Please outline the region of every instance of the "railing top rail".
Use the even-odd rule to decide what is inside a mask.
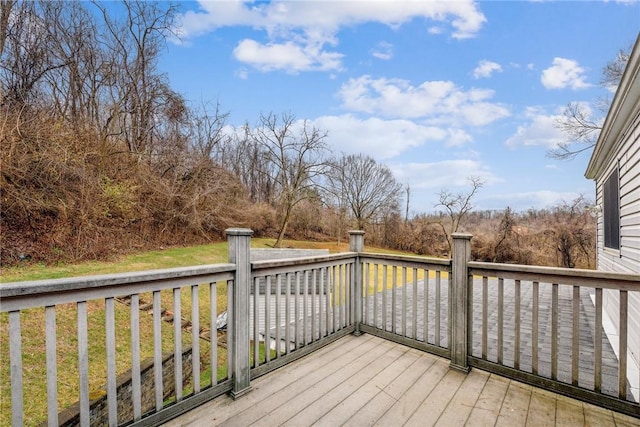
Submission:
[[[359,254],[362,259],[377,259],[394,262],[419,264],[424,265],[424,264],[447,267],[451,267],[451,260],[449,259],[429,257],[424,257],[408,255],[390,254],[364,252]]]
[[[640,291],[640,274],[610,272],[582,269],[577,269],[510,264],[479,262],[469,262],[470,274],[475,275],[501,277],[505,278],[574,285],[623,290],[633,290]]]
[[[64,292],[100,288],[169,280],[189,278],[195,281],[201,276],[208,276],[233,272],[235,268],[235,264],[223,263],[225,264],[216,264],[186,267],[110,274],[89,276],[81,276],[69,278],[4,283],[0,283],[0,298],[22,297],[35,294]]]
[[[358,254],[354,252],[345,252],[333,254],[312,256],[301,258],[292,258],[255,261],[251,263],[252,267],[252,271],[258,271],[283,267],[289,267],[306,266],[316,264],[320,264],[329,262],[355,258]]]

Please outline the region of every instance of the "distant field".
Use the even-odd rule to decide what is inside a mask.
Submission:
[[[217,243],[187,247],[176,247],[164,249],[130,254],[110,262],[98,261],[91,261],[74,264],[58,265],[47,265],[39,264],[17,267],[5,268],[0,275],[0,281],[4,283],[11,282],[50,279],[79,276],[107,274],[134,271],[150,270],[227,262],[227,241]],[[269,247],[276,241],[272,239],[252,239],[252,247],[260,248]],[[287,246],[304,247],[327,247],[315,242],[285,242]],[[336,244],[329,244],[329,249],[335,249]]]
[[[107,274],[134,271],[150,270],[227,262],[227,241],[217,243],[188,247],[178,247],[130,254],[110,262],[92,261],[75,264],[59,265],[48,265],[38,264],[19,267],[3,268],[0,274],[0,283],[50,279],[79,276]],[[282,246],[303,249],[329,249],[331,253],[348,251],[348,243],[296,241],[287,239]],[[252,247],[259,248],[270,248],[275,243],[275,239],[254,238],[252,242]],[[403,253],[401,252],[369,247],[364,249],[372,252],[393,253]]]

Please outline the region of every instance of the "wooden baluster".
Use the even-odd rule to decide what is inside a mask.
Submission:
[[[557,380],[558,352],[558,299],[559,285],[555,283],[552,286],[552,327],[551,336],[552,340],[551,345],[551,377],[553,380]]]
[[[520,370],[520,346],[521,312],[521,281],[516,279],[514,285],[515,297],[514,295],[515,300],[514,315],[515,319],[514,330],[514,368]]]
[[[532,350],[532,373],[537,376],[538,372],[538,350],[539,328],[539,282],[535,281],[533,283],[532,312],[532,338],[531,342]]]
[[[304,286],[303,295],[303,344],[305,347],[308,343],[308,329],[307,331],[308,325],[308,291],[309,283],[308,270],[303,271],[303,282]]]
[[[217,385],[218,358],[217,339],[217,284],[214,282],[209,284],[210,293],[209,294],[210,298],[209,302],[210,310],[210,358],[211,386]]]
[[[483,276],[482,280],[483,284],[482,293],[482,305],[483,309],[482,316],[482,359],[487,360],[488,336],[488,276]]]
[[[392,266],[392,296],[391,301],[392,299],[391,306],[391,332],[395,334],[397,333],[397,327],[396,323],[397,313],[397,266]],[[385,285],[386,288],[386,282]]]
[[[192,337],[192,369],[194,393],[199,393],[201,389],[200,378],[200,330],[199,307],[199,287],[197,284],[191,286],[191,323],[192,331],[191,329]]]
[[[573,286],[572,305],[572,385],[578,386],[579,380],[579,336],[580,332],[579,325],[580,303],[580,286]]]
[[[441,296],[441,272],[436,270],[436,284],[435,307],[435,334],[434,332],[435,344],[436,346],[440,346],[441,332],[441,303],[442,305]]]
[[[627,359],[628,337],[628,291],[621,290],[619,293],[619,341],[619,349],[618,388],[618,397],[623,400],[627,400]]]
[[[603,316],[602,318],[603,310],[603,292],[602,288],[595,288],[595,332],[594,365],[594,389],[597,393],[601,393],[602,379],[602,332],[603,326],[602,327]]]
[[[373,305],[373,321],[374,327],[378,328],[378,288],[379,284],[378,280],[379,266],[378,264],[374,264],[374,291],[373,298],[374,296]]]
[[[281,321],[281,310],[282,312],[281,303],[281,274],[276,275],[276,298],[275,307],[276,311],[275,316],[275,330],[276,334],[275,338],[276,346],[275,355],[276,359],[280,357],[282,340],[281,333],[282,324]]]
[[[265,308],[264,335],[264,343],[265,363],[268,363],[270,360],[271,336],[271,276],[266,277],[265,292],[264,291],[265,296],[264,300]]]
[[[115,325],[114,298],[105,298],[105,322],[106,344],[107,387],[108,422],[110,426],[117,427],[117,397],[116,378],[117,374],[116,369],[116,348]]]
[[[295,349],[298,349],[300,346],[300,312],[300,272],[295,272],[295,307],[294,312],[295,320],[294,318],[295,326]]]
[[[48,424],[58,426],[58,403],[57,380],[57,357],[56,344],[57,340],[56,336],[56,315],[55,306],[48,306],[45,308],[46,326],[45,332],[46,334],[46,353],[47,375],[47,389],[48,411]]]
[[[497,359],[497,363],[501,365],[503,364],[504,342],[504,278],[498,278],[498,333],[497,352],[498,350]]]
[[[402,320],[401,331],[401,335],[406,338],[407,314],[407,295],[406,291],[407,285],[407,268],[402,266],[402,315],[401,322]]]
[[[174,329],[174,369],[175,391],[175,397],[178,402],[182,400],[182,383],[183,385],[182,376],[182,329],[181,306],[181,292],[180,288],[173,288],[173,295]]]
[[[90,421],[89,376],[88,369],[88,362],[89,358],[88,351],[88,333],[87,310],[87,301],[82,301],[77,303],[78,358],[79,380],[80,423],[82,425],[89,425]]]
[[[417,332],[418,320],[417,315],[418,307],[417,309],[418,295],[418,269],[413,267],[413,286],[412,307],[412,311],[413,319],[412,323],[413,339],[417,339]]]
[[[21,326],[20,311],[10,311],[8,315],[9,319],[9,334],[10,356],[11,395],[12,421],[12,426],[17,427],[23,425],[23,390],[22,367],[22,345]]]
[[[285,354],[290,354],[291,332],[290,333],[291,326],[291,274],[286,272],[285,287],[286,285],[285,294],[285,339],[286,345]]]
[[[253,345],[254,361],[253,366],[256,367],[260,366],[259,347],[259,325],[260,327],[259,318],[260,309],[259,292],[260,282],[261,278],[257,277],[254,278],[253,315]]]
[[[429,293],[430,282],[429,277],[430,271],[426,269],[424,271],[424,279],[423,284],[424,288],[423,293],[424,296],[423,301],[423,311],[424,315],[423,320],[424,318],[423,325],[423,341],[428,344],[429,319],[429,297],[430,291]]]
[[[382,266],[382,324],[382,328],[384,331],[388,331],[387,324],[387,312],[388,308],[387,299],[388,288],[387,283],[387,277],[388,267],[385,263]],[[393,300],[393,295],[392,298]]]

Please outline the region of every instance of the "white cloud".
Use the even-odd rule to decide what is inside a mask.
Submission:
[[[188,11],[178,16],[179,26],[177,30],[178,35],[182,38],[191,38],[214,30],[221,27],[235,25],[245,25],[255,19],[255,15],[241,0],[232,0],[223,2],[209,2],[203,1],[199,2],[200,11]]]
[[[486,60],[481,60],[476,68],[474,69],[473,76],[475,79],[486,78],[490,77],[495,72],[502,72],[503,70],[501,65],[495,62],[490,61]]]
[[[258,31],[265,31],[269,41],[242,40],[235,50],[237,59],[254,66],[263,71],[278,70],[289,64],[293,72],[312,70],[336,70],[341,68],[341,53],[324,49],[326,45],[337,46],[337,34],[341,28],[372,22],[395,28],[417,18],[437,23],[439,28],[450,28],[452,38],[461,39],[473,37],[479,32],[486,19],[475,2],[468,0],[449,2],[393,2],[335,1],[328,6],[325,2],[290,1],[274,0],[266,3],[236,0],[222,1],[199,1],[199,10],[186,12],[178,17],[180,24],[176,32],[183,41],[223,27],[234,26],[246,26]],[[277,54],[271,64],[269,56],[256,58],[257,52]]]
[[[558,192],[546,190],[526,192],[501,194],[485,197],[482,204],[487,204],[487,208],[497,208],[509,206],[516,210],[522,211],[531,208],[540,209],[558,205],[564,202],[569,202],[576,199],[581,194],[574,192]]]
[[[308,44],[303,46],[290,42],[280,44],[272,43],[265,45],[250,39],[243,39],[233,51],[234,57],[241,62],[249,64],[262,71],[283,70],[294,73],[302,71],[319,70],[339,70],[341,67],[341,61],[342,55],[338,53],[322,51],[319,46]]]
[[[380,42],[376,47],[376,48],[372,50],[372,55],[376,58],[383,60],[390,60],[393,56],[393,47],[390,43],[386,42]]]
[[[337,95],[342,99],[342,107],[348,110],[397,118],[422,118],[433,125],[449,125],[460,126],[465,125],[482,126],[510,115],[509,110],[501,104],[488,102],[493,97],[494,91],[487,89],[472,89],[465,91],[449,81],[427,81],[416,87],[411,85],[409,81],[398,79],[374,79],[366,75],[358,78],[351,79],[342,86]]]
[[[451,134],[449,131],[435,127],[420,125],[408,120],[384,120],[377,118],[360,119],[350,115],[343,115],[339,116],[324,116],[314,119],[310,124],[328,132],[327,142],[332,148],[335,153],[344,152],[348,154],[365,153],[378,160],[391,159],[410,149],[422,146],[430,141],[440,141],[447,142],[451,139],[464,139],[464,135]]]
[[[518,127],[515,134],[508,138],[505,143],[506,147],[514,148],[522,146],[542,146],[551,149],[566,141],[566,137],[561,130],[556,127],[556,123],[561,119],[561,115],[557,114],[546,114],[537,108],[529,107],[525,114],[529,120],[527,124],[524,124]]]
[[[245,80],[248,78],[249,74],[247,69],[246,68],[242,68],[238,70],[237,70],[235,74],[236,76],[237,77],[243,80]]]
[[[468,176],[475,176],[480,177],[487,184],[499,183],[501,180],[490,171],[488,167],[478,160],[462,159],[457,159],[428,163],[403,163],[391,164],[390,167],[397,179],[401,182],[408,182],[412,189],[421,190],[429,189],[438,190],[445,188],[451,189],[467,187],[469,186]]]
[[[586,76],[584,74],[586,70],[579,66],[578,62],[574,60],[557,57],[553,61],[552,66],[542,71],[541,80],[542,84],[548,89],[562,89],[566,88],[577,89],[583,89],[592,86],[585,81]]]
[[[447,130],[448,135],[446,139],[446,145],[450,147],[455,147],[464,145],[473,141],[473,137],[465,131],[461,129],[449,128]]]
[[[301,29],[308,33],[315,31],[335,34],[341,27],[361,24],[367,22],[377,22],[395,28],[416,18],[420,18],[444,24],[449,24],[452,28],[452,38],[464,38],[473,37],[487,20],[479,10],[475,2],[467,0],[451,2],[405,2],[335,1],[328,5],[322,2],[296,2],[276,0],[266,3],[236,0],[226,1],[199,1],[200,11],[188,11],[180,16],[181,25],[180,32],[183,37],[191,37],[226,26],[242,25],[265,29],[271,34],[286,32],[296,29]]]

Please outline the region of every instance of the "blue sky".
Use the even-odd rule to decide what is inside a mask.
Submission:
[[[181,2],[180,39],[169,43],[160,63],[173,88],[193,103],[219,102],[231,125],[255,124],[261,113],[290,113],[329,133],[326,141],[335,153],[364,153],[389,166],[401,184],[411,186],[411,212],[434,212],[440,190],[467,191],[469,175],[478,176],[486,181],[475,202],[477,209],[516,209],[543,208],[584,195],[593,199],[594,183],[584,178],[589,153],[567,162],[547,158],[546,151],[564,138],[553,124],[567,102],[581,102],[594,110],[597,98],[612,95],[598,85],[602,68],[621,49],[633,44],[640,29],[640,2],[455,1],[441,2],[409,1],[299,1],[279,2],[205,1]]]

